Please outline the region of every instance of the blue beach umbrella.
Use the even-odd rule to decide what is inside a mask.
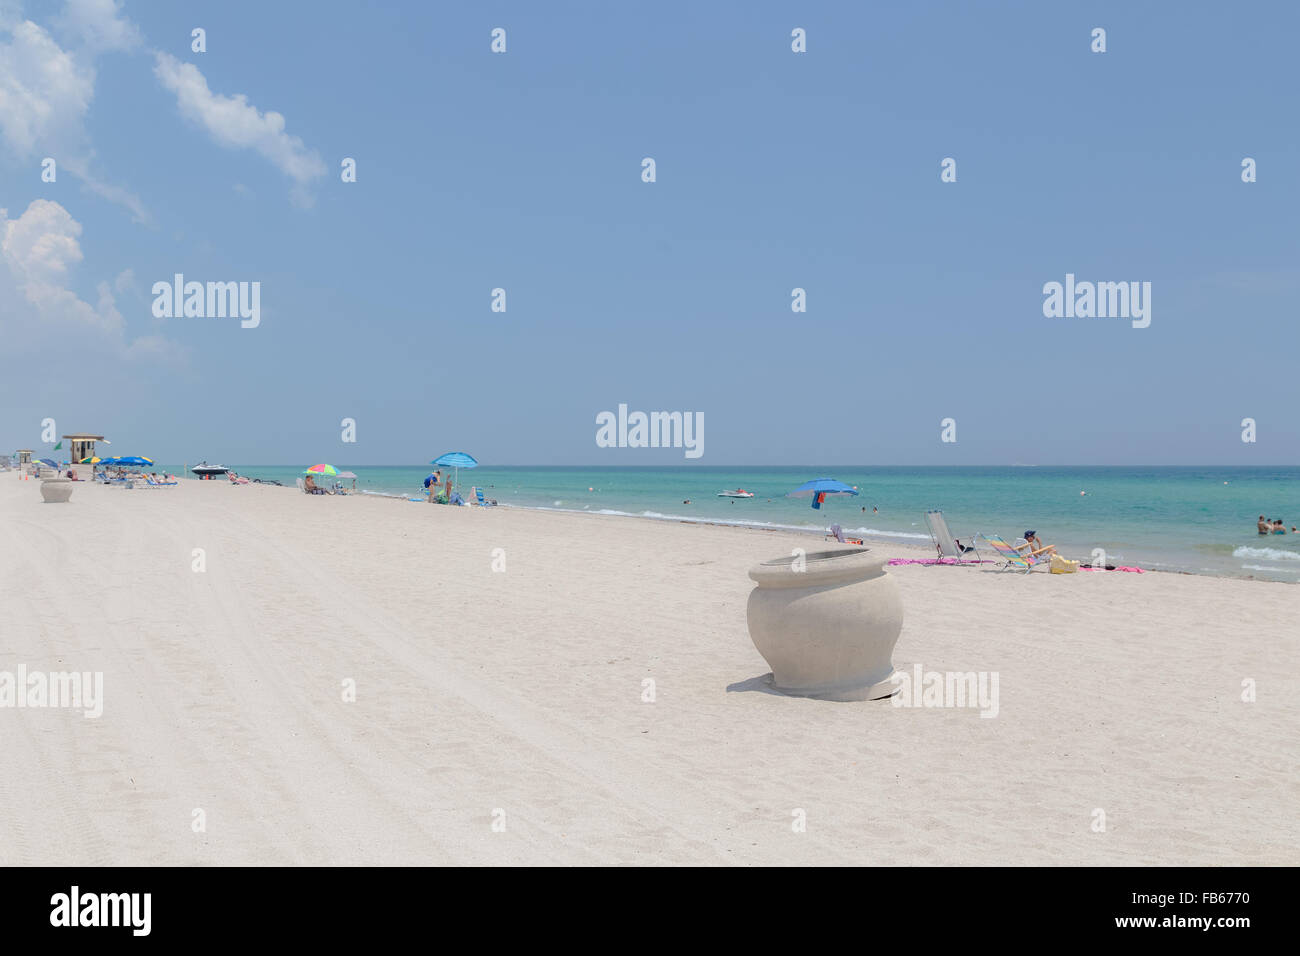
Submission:
[[[806,482],[785,496],[790,497],[813,497],[811,508],[820,509],[822,501],[829,496],[857,496],[859,493],[857,489],[835,479],[823,477]]]
[[[473,457],[466,453],[462,452],[451,452],[443,455],[431,462],[434,466],[449,467],[461,467],[472,468],[476,467],[478,463]]]
[[[151,466],[155,463],[150,459],[138,456],[126,456],[113,460],[118,464],[130,466],[142,466],[149,465]]]
[[[430,462],[435,466],[444,467],[452,467],[456,470],[454,484],[459,485],[458,471],[461,466],[469,469],[477,467],[477,461],[469,454],[462,452],[449,452]]]
[[[50,467],[57,470],[59,467],[58,463],[53,460],[49,458],[41,458],[36,460],[37,461]]]

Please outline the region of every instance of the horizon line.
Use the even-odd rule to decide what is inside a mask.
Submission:
[[[982,467],[1031,468],[1269,468],[1300,468],[1300,463],[1221,464],[1217,463],[1162,463],[1156,462],[1099,464],[1093,463],[988,463],[938,464],[904,463],[892,464],[810,464],[804,463],[782,464],[773,463],[673,464],[647,464],[643,465],[579,463],[551,464],[494,462],[486,464],[480,463],[478,467],[545,468],[625,468],[632,469],[661,468],[665,469],[692,468],[696,469],[745,467],[752,468],[955,468]],[[420,468],[433,466],[433,462],[423,463],[373,463],[349,465],[349,467],[393,468],[400,467]],[[242,462],[243,467],[300,467],[299,463]]]

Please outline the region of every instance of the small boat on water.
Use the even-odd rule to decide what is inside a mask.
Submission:
[[[727,498],[751,498],[755,497],[755,493],[740,489],[735,490],[719,492],[717,496]]]
[[[191,469],[191,472],[203,479],[227,474],[228,470],[225,466],[218,464],[210,465],[204,460],[199,463]]]

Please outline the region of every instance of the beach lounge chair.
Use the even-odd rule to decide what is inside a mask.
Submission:
[[[496,501],[492,499],[485,499],[482,489],[475,485],[472,490],[473,490],[477,504],[484,507],[494,506],[498,505]]]
[[[942,563],[945,558],[960,561],[967,551],[973,552],[978,561],[978,552],[973,544],[965,549],[958,545],[948,529],[942,510],[932,510],[925,513],[925,517],[931,537]]]
[[[842,527],[838,524],[832,524],[823,538],[832,538],[838,542],[844,544],[863,545],[863,539],[846,538],[843,532]]]
[[[1006,561],[1002,566],[1003,570],[1014,568],[1027,573],[1038,565],[1049,564],[1051,555],[1054,551],[1054,547],[1027,552],[1018,549],[997,535],[980,535]]]

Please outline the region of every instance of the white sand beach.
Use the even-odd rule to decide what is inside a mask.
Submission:
[[[0,518],[6,533],[0,561],[0,670],[103,671],[103,715],[93,720],[72,709],[0,708],[0,864],[1300,864],[1296,699],[1300,699],[1300,591],[1295,586],[1174,574],[1006,574],[985,567],[892,567],[907,613],[894,666],[999,673],[999,713],[808,700],[772,693],[760,679],[769,669],[746,635],[747,568],[817,540],[801,535],[592,515],[435,506],[363,497],[312,497],[277,488],[191,481],[159,491],[78,484],[68,505],[43,505],[38,483],[0,475]],[[922,556],[922,549],[874,545],[902,558]],[[1242,701],[1244,680],[1255,681],[1257,700]],[[643,702],[644,679],[654,679],[655,702]],[[494,549],[504,549],[505,572],[493,571]],[[796,809],[806,813],[806,831],[791,829]]]

